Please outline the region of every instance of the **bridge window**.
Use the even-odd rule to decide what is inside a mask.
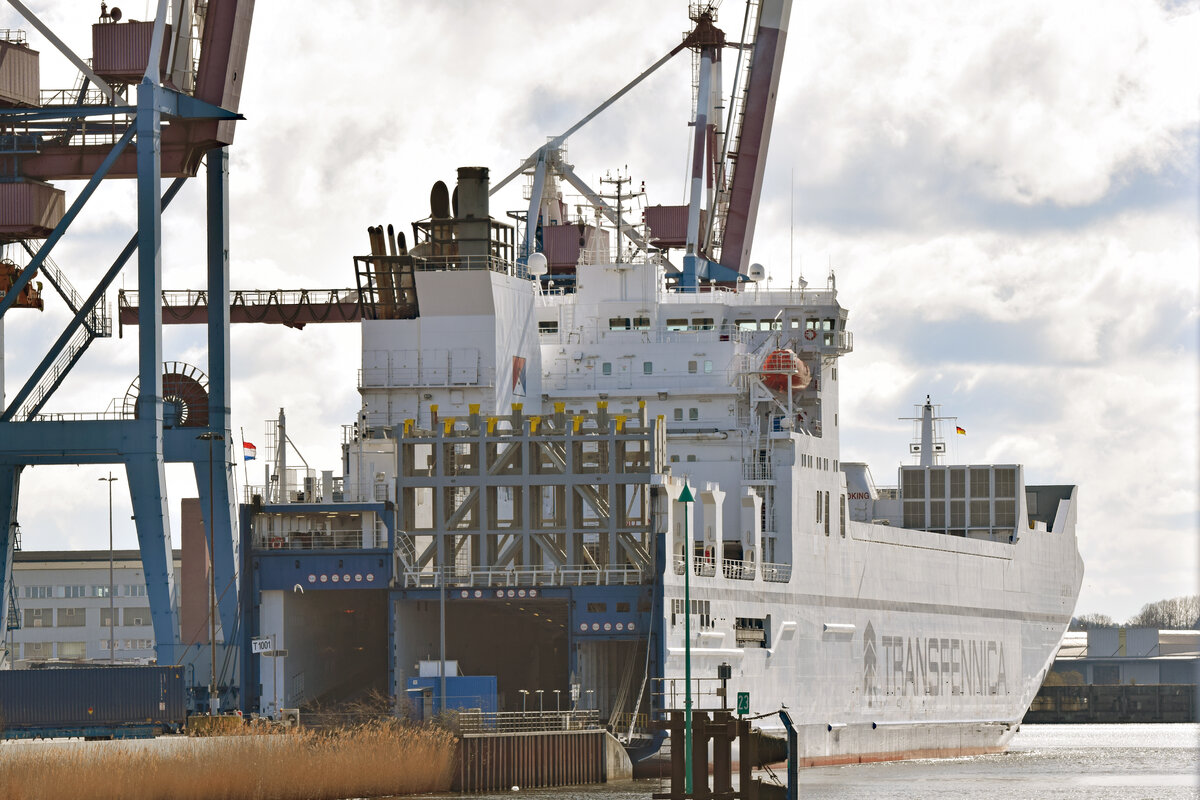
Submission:
[[[714,329],[715,326],[713,318],[693,318],[691,322],[691,329],[701,331]]]
[[[739,319],[735,321],[735,325],[739,331],[745,332],[750,331],[756,331],[758,327],[757,321],[752,319]]]
[[[629,318],[623,318],[620,317],[616,318],[610,318],[609,322],[610,326],[610,330],[629,330],[631,327],[631,322]]]
[[[648,330],[651,326],[649,317],[635,317],[633,320],[633,327],[637,330]]]
[[[643,373],[647,375],[653,374],[653,362],[649,361],[645,361],[643,364]]]
[[[687,370],[689,374],[695,374],[698,370],[698,362],[694,360],[688,360]]]
[[[602,362],[602,374],[607,376],[612,374],[612,366],[611,362]]]
[[[539,334],[556,334],[558,331],[558,320],[553,320],[551,321],[539,321],[538,326]]]
[[[669,318],[666,322],[667,331],[685,331],[688,327],[688,320],[685,318]]]

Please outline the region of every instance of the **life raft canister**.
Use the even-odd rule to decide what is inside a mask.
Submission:
[[[811,373],[807,365],[791,349],[777,349],[768,354],[762,365],[763,383],[773,391],[781,393],[789,389],[793,391],[804,390],[811,382]]]

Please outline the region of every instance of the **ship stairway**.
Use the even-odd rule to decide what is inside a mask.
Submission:
[[[112,325],[104,296],[100,296],[83,317],[81,326],[68,341],[50,368],[40,372],[40,377],[35,381],[33,376],[16,395],[10,408],[17,409],[7,415],[7,419],[19,421],[29,421],[38,413],[91,343],[98,338],[112,337]],[[39,270],[61,296],[73,315],[77,316],[84,310],[85,302],[66,275],[48,255]],[[22,246],[32,257],[38,252],[28,241],[22,241]]]
[[[746,54],[753,53],[761,8],[761,0],[748,0],[742,35],[742,44],[739,50],[733,85],[729,99],[724,132],[718,144],[720,156],[715,165],[715,192],[711,222],[704,250],[711,255],[719,252],[723,242],[723,235],[731,198],[732,175],[735,170],[743,126],[745,105],[753,64]]]

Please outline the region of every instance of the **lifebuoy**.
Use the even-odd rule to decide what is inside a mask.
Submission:
[[[816,331],[813,329],[809,329],[805,331],[805,338],[810,341],[816,339]]]

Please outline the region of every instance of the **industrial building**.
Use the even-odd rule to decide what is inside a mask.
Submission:
[[[13,567],[13,592],[0,664],[13,668],[26,668],[52,662],[87,663],[148,663],[155,659],[155,641],[140,553],[136,550],[112,551],[112,578],[110,583],[110,550],[85,550],[81,551],[17,551]],[[173,551],[174,573],[179,578],[181,550]],[[116,648],[110,650],[110,605],[114,615],[111,631]]]
[[[1052,669],[1069,682],[1097,685],[1200,684],[1200,630],[1160,630],[1149,628],[1122,628],[1098,628],[1066,634]]]

